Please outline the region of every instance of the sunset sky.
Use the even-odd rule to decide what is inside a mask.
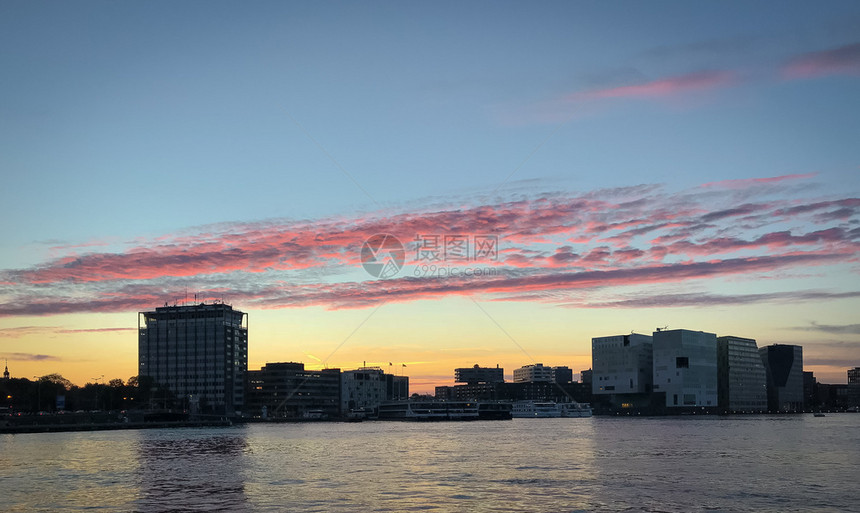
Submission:
[[[281,360],[348,369],[368,363],[411,376],[412,391],[427,392],[436,384],[452,384],[454,367],[500,364],[508,374],[524,364],[568,365],[576,372],[591,367],[591,337],[682,328],[803,346],[805,367],[824,383],[845,383],[847,369],[860,364],[860,2],[846,2],[282,2],[9,2],[0,3],[0,230],[0,352],[14,378],[58,372],[77,384],[137,374],[137,312],[176,302],[220,299],[249,314],[250,369]],[[374,234],[391,234],[405,245],[405,266],[392,278],[376,279],[362,268],[361,244]],[[428,263],[430,240],[463,235],[469,253],[449,252]],[[498,242],[495,252],[475,256],[475,237]]]

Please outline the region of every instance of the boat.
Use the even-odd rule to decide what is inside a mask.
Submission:
[[[518,401],[513,403],[512,408],[512,417],[517,418],[558,418],[562,416],[562,410],[559,404],[554,402]]]
[[[380,404],[378,412],[378,420],[426,421],[503,420],[511,419],[511,405],[507,403],[500,403],[469,401],[397,401]]]
[[[512,408],[512,416],[515,418],[572,418],[591,417],[593,412],[587,403],[579,403],[575,402],[565,403],[558,403],[550,401],[518,401],[513,403]]]
[[[814,417],[825,417],[825,414],[821,412],[816,412],[815,414],[814,412]]]

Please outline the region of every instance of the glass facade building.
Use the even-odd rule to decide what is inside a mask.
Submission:
[[[730,336],[717,337],[718,373],[718,400],[719,406],[722,410],[738,412],[757,412],[766,411],[768,407],[767,402],[766,373],[759,354],[759,350],[754,339]]]

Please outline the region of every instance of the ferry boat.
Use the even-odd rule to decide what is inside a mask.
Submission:
[[[378,412],[378,420],[431,421],[466,420],[506,420],[511,419],[511,405],[507,403],[477,402],[467,401],[398,401],[380,404]]]
[[[555,418],[564,417],[569,418],[588,417],[592,417],[592,410],[588,404],[572,402],[570,403],[559,403],[548,401],[541,402],[537,401],[518,401],[513,403],[512,408],[512,417],[517,418]]]

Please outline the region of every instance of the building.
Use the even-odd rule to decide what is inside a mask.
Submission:
[[[157,308],[153,311],[140,312],[138,316],[139,350],[139,376],[151,378],[154,387],[152,407],[167,407],[182,408],[193,412],[238,415],[243,409],[248,352],[248,315],[222,303],[202,304],[188,306],[166,306]]]
[[[580,382],[585,385],[588,385],[589,389],[590,389],[593,379],[593,372],[591,368],[586,370],[581,370],[580,375]]]
[[[684,330],[658,330],[653,333],[653,391],[661,395],[665,394],[665,407],[671,409],[716,408],[718,404],[717,361],[717,343],[715,334],[698,331]]]
[[[385,374],[386,386],[386,391],[385,400],[390,401],[394,401],[409,400],[409,380],[408,376],[398,376],[390,374]]]
[[[760,348],[759,353],[766,372],[768,407],[769,411],[802,411],[804,399],[803,380],[803,368],[802,347],[795,345],[775,344]]]
[[[248,371],[248,386],[245,409],[246,413],[253,416],[295,418],[335,417],[340,415],[340,369],[305,370],[303,363],[291,363],[269,363],[259,370]]]
[[[591,385],[593,394],[647,394],[651,392],[652,386],[652,336],[632,333],[628,335],[621,335],[592,338],[592,364]]]
[[[542,363],[534,363],[536,364],[527,365],[513,371],[513,382],[517,383],[536,382],[554,382],[554,374],[552,368],[548,367],[544,367]]]
[[[387,399],[388,390],[386,376],[380,367],[362,367],[356,370],[342,371],[341,376],[341,412],[344,416],[353,410],[375,411],[381,403]]]
[[[759,354],[757,345],[754,339],[730,336],[717,337],[718,400],[718,404],[721,410],[737,412],[761,412],[767,410],[767,400],[766,373]]]
[[[10,374],[8,368],[8,361],[6,361],[5,367],[3,375],[3,379],[5,380],[9,380],[10,378]]]
[[[553,377],[553,381],[557,383],[569,383],[573,381],[573,372],[569,367],[565,366],[552,366]]]
[[[504,369],[497,366],[496,368],[484,367],[480,367],[477,363],[472,367],[455,369],[455,382],[459,383],[474,384],[504,382]]]
[[[860,367],[856,367],[847,371],[848,385],[848,395],[847,400],[850,406],[860,406]]]

